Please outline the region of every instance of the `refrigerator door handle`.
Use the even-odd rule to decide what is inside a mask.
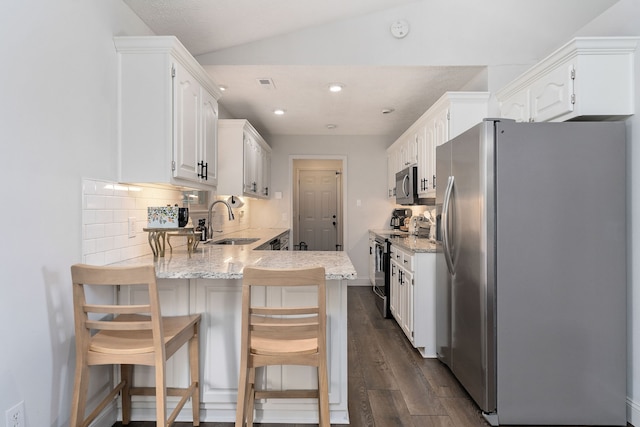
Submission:
[[[449,239],[449,212],[454,183],[454,176],[449,176],[443,202],[442,221],[443,243],[443,250],[447,266],[450,274],[454,275],[454,269]]]

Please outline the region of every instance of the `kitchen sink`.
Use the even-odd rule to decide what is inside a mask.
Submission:
[[[208,241],[204,244],[221,245],[245,245],[253,243],[261,239],[258,238],[225,238],[220,240],[212,241]]]

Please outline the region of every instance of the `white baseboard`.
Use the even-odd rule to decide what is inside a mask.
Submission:
[[[90,427],[112,427],[117,420],[118,411],[117,410],[117,400],[114,400],[106,407],[90,425]]]
[[[369,280],[369,278],[358,278],[354,280],[345,280],[348,286],[371,286],[371,284]]]
[[[640,426],[640,403],[634,401],[627,397],[627,422],[633,426]]]
[[[297,423],[302,424],[310,424],[317,423],[317,412],[309,411],[281,411],[276,414],[265,415],[262,411],[256,411],[254,421],[261,423],[276,424],[284,423],[287,424]],[[201,403],[200,422],[222,422],[231,423],[235,422],[236,413],[235,409],[218,409],[206,408],[207,404]],[[134,408],[132,410],[131,419],[139,421],[151,421],[155,420],[155,409],[151,408]],[[347,410],[332,410],[330,413],[330,424],[349,424],[349,415]],[[192,415],[190,407],[181,411],[176,420],[179,422],[192,422]],[[121,414],[118,414],[118,420],[121,420]],[[169,410],[173,410],[172,406]],[[109,425],[113,425],[115,421]]]

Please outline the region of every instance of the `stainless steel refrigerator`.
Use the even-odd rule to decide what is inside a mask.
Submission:
[[[509,120],[488,119],[436,149],[438,234],[437,274],[437,353],[485,414],[490,424],[583,425],[626,425],[626,254],[625,125],[619,122],[516,123]]]

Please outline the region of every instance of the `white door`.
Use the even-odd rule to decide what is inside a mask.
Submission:
[[[335,170],[299,170],[299,232],[300,240],[306,242],[308,250],[329,251],[337,251],[338,215],[338,204],[337,191],[339,172]]]

